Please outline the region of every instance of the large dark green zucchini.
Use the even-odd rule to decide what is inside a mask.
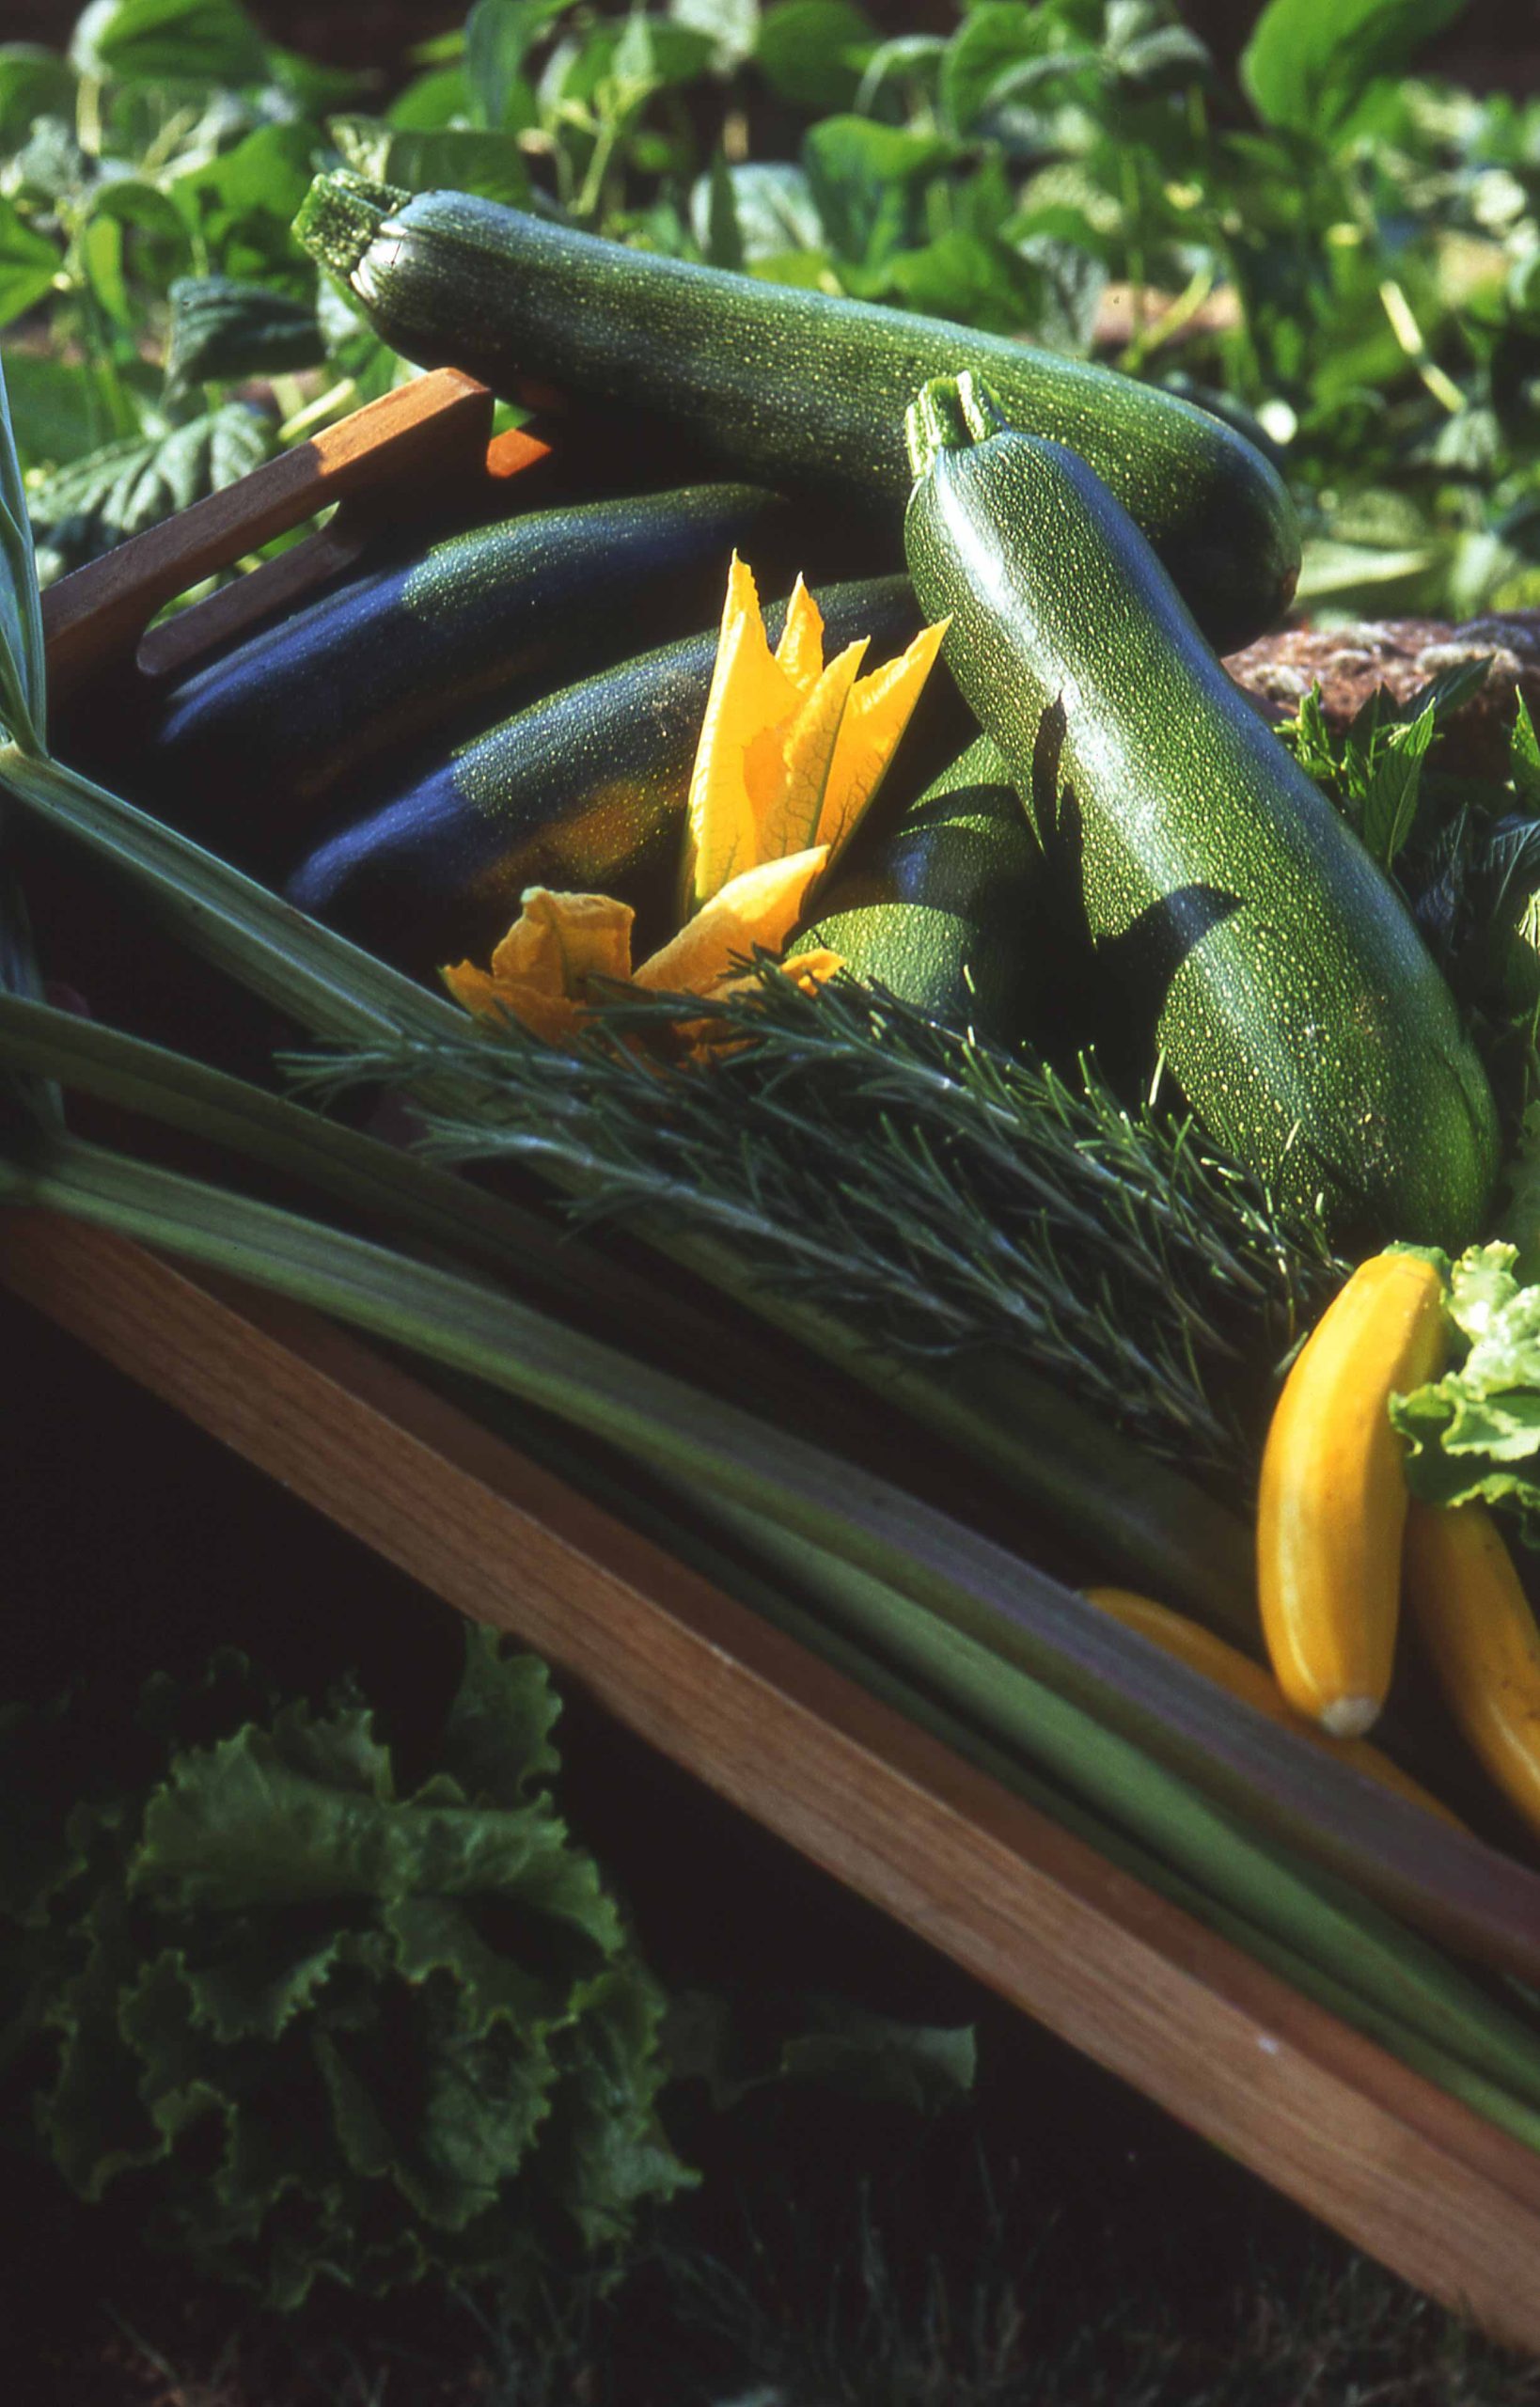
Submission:
[[[969,378],[929,385],[910,417],[917,480],[906,524],[911,573],[925,615],[952,614],[944,654],[980,722],[1002,751],[1060,866],[1068,852],[1098,963],[1211,1134],[1291,1200],[1309,1204],[1319,1191],[1343,1233],[1459,1244],[1475,1234],[1498,1159],[1494,1102],[1451,998],[1391,884],[1222,670],[1139,529],[1084,463],[1061,447],[1008,430]]]
[[[518,913],[520,895],[530,885],[613,894],[636,905],[637,958],[670,933],[689,780],[718,643],[715,627],[575,684],[525,710],[464,748],[443,767],[319,847],[291,878],[285,892],[302,908],[412,972],[423,974],[465,956],[483,961]],[[819,594],[830,653],[867,634],[874,665],[904,647],[918,628],[908,579],[899,576],[826,589]],[[764,614],[771,641],[778,641],[785,607],[779,603]]]
[[[720,602],[733,546],[758,558],[786,508],[764,489],[724,483],[550,509],[458,534],[413,559],[377,568],[304,608],[186,681],[172,696],[149,751],[147,772],[176,823],[256,872],[280,871],[344,784],[387,768],[385,791],[400,790],[403,748],[445,729],[444,748],[465,734],[464,714],[477,703],[497,719],[544,688],[633,648],[626,637],[638,621],[661,637],[699,624]]]
[[[795,953],[826,947],[863,983],[880,984],[938,1023],[1012,1048],[1033,1031],[1042,1009],[1046,950],[1033,919],[1043,901],[1043,855],[1003,758],[987,736],[981,736],[912,801],[863,826],[815,903],[816,918],[790,949]]]
[[[910,482],[902,434],[904,410],[922,381],[970,367],[987,374],[1011,421],[1076,448],[1096,468],[1154,544],[1211,640],[1228,650],[1260,635],[1286,607],[1298,570],[1300,543],[1294,511],[1278,473],[1242,436],[1202,409],[1112,371],[951,323],[632,250],[476,197],[445,191],[412,196],[339,172],[318,179],[296,222],[300,238],[360,304],[385,341],[416,362],[464,368],[508,395],[531,377],[626,408],[652,410],[743,472],[783,484],[810,480],[900,505]]]

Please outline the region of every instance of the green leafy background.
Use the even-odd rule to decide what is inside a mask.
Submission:
[[[943,30],[886,34],[854,0],[671,0],[623,9],[578,0],[477,0],[460,32],[427,42],[397,90],[310,64],[265,39],[235,0],[94,0],[61,53],[0,43],[0,324],[45,574],[53,574],[226,480],[265,450],[412,374],[317,285],[289,229],[311,172],[339,161],[412,188],[450,182],[669,253],[962,320],[1114,363],[1220,408],[1278,452],[1309,512],[1304,597],[1318,612],[1426,611],[1463,616],[1540,601],[1540,102],[1474,94],[1418,73],[1427,41],[1457,21],[1462,0],[1269,0],[1233,78],[1220,74],[1171,0],[976,0]],[[178,443],[200,418],[226,431]]]

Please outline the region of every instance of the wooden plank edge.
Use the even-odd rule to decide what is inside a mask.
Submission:
[[[67,575],[47,590],[42,604],[51,690],[60,700],[106,658],[128,651],[156,610],[193,585],[334,502],[372,491],[392,480],[445,473],[458,464],[471,469],[488,448],[494,402],[491,389],[455,370],[440,370],[392,391]]]
[[[967,1970],[1409,2280],[1518,2349],[1540,2348],[1540,2161],[947,1750],[354,1340],[308,1314],[183,1272],[112,1235],[29,1212],[8,1215],[0,1254],[3,1282],[472,1618],[508,1628],[588,1689],[620,1721]]]

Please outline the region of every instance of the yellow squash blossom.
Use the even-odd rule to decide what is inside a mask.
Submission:
[[[451,993],[472,1012],[511,1015],[554,1043],[574,1033],[593,979],[681,993],[707,994],[757,949],[778,953],[805,915],[812,889],[848,841],[878,787],[941,644],[945,623],[924,630],[904,654],[864,679],[857,675],[867,645],[857,642],[825,668],[823,617],[799,577],[778,645],[770,651],[751,573],[734,553],[712,685],[690,785],[682,928],[639,968],[631,962],[632,911],[611,897],[527,889],[520,919],[498,946],[486,971],[466,961],[441,972]],[[794,966],[803,979],[833,973],[835,956],[809,953]]]

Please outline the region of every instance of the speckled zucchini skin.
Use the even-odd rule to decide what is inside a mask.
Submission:
[[[988,737],[982,736],[894,816],[861,830],[816,903],[816,919],[790,948],[794,953],[827,947],[864,983],[878,983],[937,1022],[1005,1047],[1019,1046],[1032,1030],[1044,999],[1041,990],[1046,953],[1031,924],[1043,894],[1043,855],[1002,757]]]
[[[149,748],[156,787],[186,832],[212,839],[242,866],[262,873],[286,868],[329,796],[372,774],[375,796],[401,787],[403,748],[444,728],[443,748],[532,699],[559,673],[567,680],[615,656],[641,618],[658,639],[701,623],[719,597],[732,548],[758,550],[786,507],[768,490],[723,482],[542,510],[453,536],[412,560],[378,567],[307,606],[190,678],[174,692]]]
[[[413,197],[340,173],[318,179],[296,224],[301,238],[353,294],[387,342],[418,363],[462,367],[509,395],[531,378],[625,407],[661,413],[738,472],[775,482],[814,481],[856,498],[903,501],[910,483],[903,438],[904,412],[922,381],[970,366],[988,376],[1010,420],[1073,447],[1091,461],[1153,543],[1212,641],[1228,651],[1264,632],[1286,608],[1299,570],[1299,534],[1292,503],[1275,469],[1238,433],[1192,404],[1100,368],[936,320],[632,250],[473,197],[440,191]]]
[[[1003,429],[966,381],[929,387],[910,421],[919,474],[906,522],[911,574],[926,617],[952,614],[944,655],[982,725],[998,746],[1061,864],[1068,856],[1099,965],[1148,1027],[1151,1064],[1157,1049],[1208,1131],[1292,1202],[1323,1201],[1343,1234],[1460,1245],[1477,1233],[1499,1157],[1494,1101],[1448,991],[1390,882],[1223,672],[1142,535],[1086,464],[1061,447]]]
[[[689,780],[717,648],[715,627],[563,689],[500,724],[405,793],[318,847],[287,883],[289,900],[402,968],[422,976],[464,956],[483,961],[518,914],[520,895],[530,885],[617,895],[637,908],[637,958],[670,933]],[[873,661],[903,649],[919,623],[907,578],[896,576],[821,590],[829,653],[868,634]],[[778,603],[764,614],[771,642],[778,639],[785,606]]]

